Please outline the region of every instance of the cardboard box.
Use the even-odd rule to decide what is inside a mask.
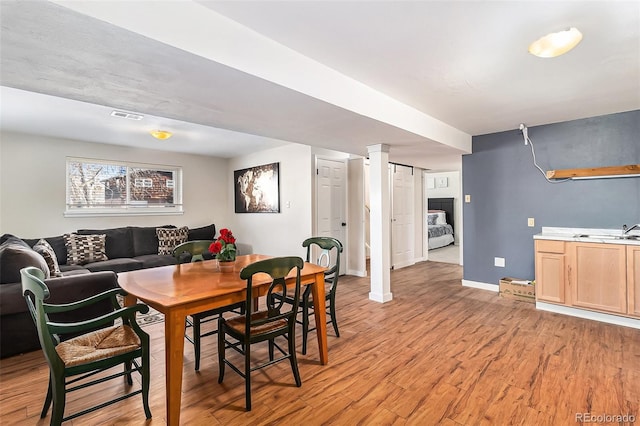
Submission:
[[[499,293],[501,297],[523,301],[531,303],[535,303],[535,285],[528,280],[510,277],[503,277],[499,283]]]

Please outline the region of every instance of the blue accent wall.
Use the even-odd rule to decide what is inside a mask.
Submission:
[[[534,248],[533,235],[541,232],[541,227],[620,228],[624,224],[640,223],[640,177],[570,181],[563,183],[548,183],[540,172],[533,166],[531,146],[525,146],[521,131],[516,130],[473,137],[472,154],[462,156],[463,194],[471,194],[471,203],[463,203],[464,263],[464,279],[498,285],[499,278],[507,276],[534,280]],[[640,164],[640,110],[528,128],[528,134],[534,145],[537,161],[543,170],[614,166]],[[494,257],[505,257],[506,267],[494,267]],[[535,217],[535,228],[527,227],[528,217]]]

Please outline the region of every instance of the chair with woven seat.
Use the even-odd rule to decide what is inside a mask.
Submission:
[[[332,323],[336,336],[340,337],[337,321],[336,312],[336,295],[340,266],[340,255],[343,250],[343,244],[338,240],[331,237],[312,237],[303,241],[302,246],[306,248],[306,261],[310,263],[315,248],[320,250],[317,258],[314,263],[328,268],[325,272],[325,301],[328,319],[327,324]],[[310,328],[309,320],[310,316],[314,315],[314,306],[311,294],[311,287],[307,286],[303,293],[299,302],[299,310],[302,318],[296,321],[302,325],[302,354],[307,354],[307,340],[309,332],[315,330],[315,328]],[[285,301],[290,304],[294,302],[291,297],[286,297]]]
[[[301,387],[301,381],[298,369],[295,347],[295,330],[297,307],[295,302],[289,310],[284,302],[272,296],[277,292],[286,295],[293,290],[292,300],[300,300],[300,272],[304,264],[300,257],[278,257],[256,262],[243,268],[240,273],[240,279],[247,280],[246,295],[246,314],[226,319],[220,316],[218,326],[219,334],[218,339],[219,377],[218,382],[222,383],[227,365],[245,379],[246,410],[251,411],[251,372],[288,359],[290,362],[296,385]],[[271,281],[266,297],[266,310],[254,310],[253,301],[258,295],[253,295],[252,284],[254,279],[267,280],[266,273]],[[252,344],[268,341],[269,361],[252,366],[251,359]],[[244,367],[237,367],[226,356],[226,349],[233,349],[244,356]],[[292,290],[285,285],[285,277],[295,269],[295,285]],[[288,347],[285,351],[274,339],[281,336],[286,338]],[[275,348],[280,352],[278,359],[274,359]],[[234,339],[228,341],[227,334]]]
[[[232,305],[214,309],[199,313],[194,314],[187,316],[185,328],[192,328],[192,337],[185,333],[185,338],[194,345],[195,370],[198,371],[200,367],[201,349],[201,338],[216,334],[218,329],[201,333],[202,324],[217,320],[223,313],[231,311],[238,313],[244,312],[244,302]],[[214,240],[195,240],[182,243],[174,248],[173,254],[178,264],[188,261],[195,262],[205,260],[205,254],[209,253],[209,247]]]
[[[147,313],[150,309],[143,304],[121,308],[117,301],[116,295],[125,295],[122,289],[113,289],[77,302],[57,305],[44,303],[50,296],[49,289],[43,281],[44,274],[39,268],[27,267],[20,271],[23,294],[36,326],[41,346],[50,370],[48,391],[40,417],[45,418],[53,402],[53,408],[50,425],[59,425],[63,422],[94,411],[141,393],[145,415],[148,420],[152,417],[149,407],[149,385],[150,381],[149,360],[149,337],[138,325],[135,318],[136,312]],[[141,388],[130,392],[95,406],[64,417],[66,394],[75,391],[113,379],[125,376],[128,387],[133,385],[132,372],[141,373]],[[114,311],[93,319],[71,323],[52,322],[48,316],[85,308],[106,299],[111,301]],[[88,381],[86,379],[120,365],[124,366],[123,372],[111,372]],[[63,341],[63,335],[84,333]],[[113,325],[116,319],[120,320],[119,324]]]

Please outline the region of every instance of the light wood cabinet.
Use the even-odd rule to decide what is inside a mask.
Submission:
[[[568,283],[571,293],[571,306],[586,308],[593,310],[627,314],[627,287],[626,246],[622,245],[593,243],[572,242],[567,244],[569,251],[569,258]]]
[[[628,314],[635,316],[640,317],[640,246],[633,245],[635,246],[627,246],[627,284],[628,306]]]
[[[563,304],[565,303],[566,272],[565,259],[565,241],[535,240],[535,247],[536,252],[535,265],[536,287],[536,296],[537,300]]]
[[[640,245],[630,245],[535,239],[535,248],[536,300],[573,307],[640,318]]]

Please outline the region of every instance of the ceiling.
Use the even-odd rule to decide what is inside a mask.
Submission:
[[[431,1],[277,1],[85,2],[4,0],[0,2],[0,98],[0,124],[2,129],[107,143],[228,157],[295,142],[366,156],[368,144],[389,144],[391,161],[437,170],[449,158],[470,151],[470,136],[517,129],[520,122],[531,126],[640,109],[640,2],[558,1],[549,2]],[[528,44],[544,34],[573,26],[580,28],[585,38],[574,50],[559,58],[539,59],[527,53]],[[146,117],[138,123],[109,116],[113,109],[142,113]],[[155,127],[173,131],[174,137],[166,141],[154,141],[147,132]]]

